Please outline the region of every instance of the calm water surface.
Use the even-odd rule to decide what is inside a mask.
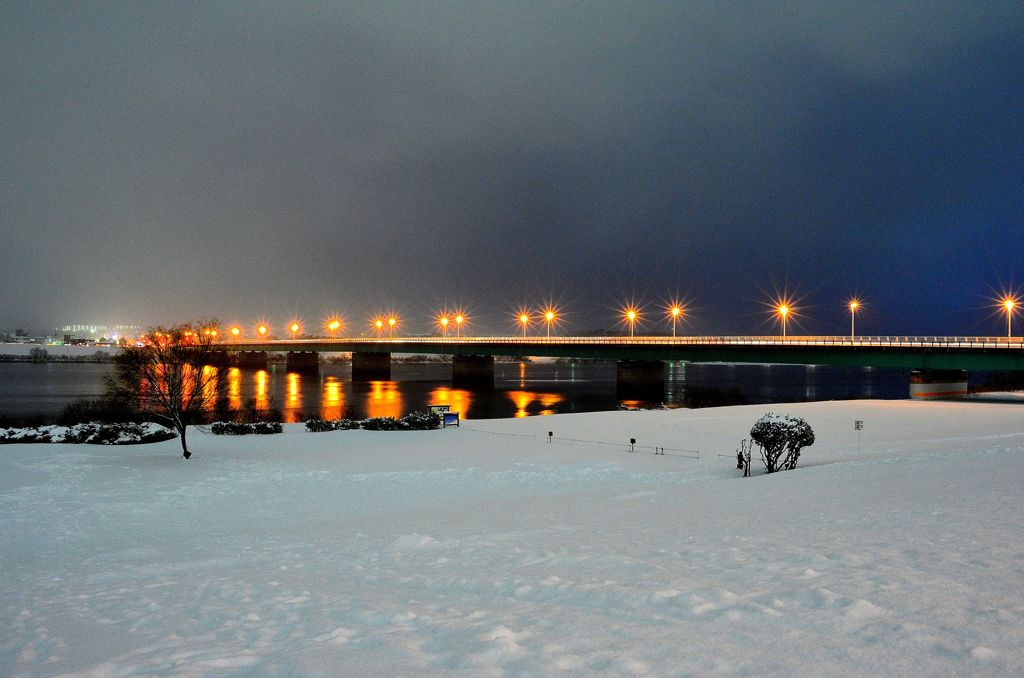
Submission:
[[[283,364],[273,365],[266,370],[229,369],[229,395],[232,406],[239,407],[252,397],[261,405],[283,409],[286,421],[300,421],[303,416],[319,414],[327,418],[398,416],[436,404],[448,404],[468,418],[501,418],[616,409],[621,406],[652,407],[662,402],[675,407],[688,403],[727,402],[769,403],[859,398],[899,399],[908,397],[907,371],[864,368],[838,368],[813,366],[697,364],[671,363],[662,398],[653,393],[647,400],[622,400],[616,392],[615,364],[581,364],[542,362],[496,364],[494,388],[453,388],[449,363],[395,363],[389,381],[352,382],[349,363],[323,364],[318,375],[287,372]],[[107,364],[21,363],[0,363],[0,415],[9,417],[56,416],[66,404],[79,398],[92,398],[103,394],[104,378],[113,368]]]

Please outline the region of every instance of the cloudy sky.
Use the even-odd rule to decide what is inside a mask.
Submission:
[[[555,301],[565,310],[566,332],[615,327],[616,307],[631,299],[643,304],[653,332],[669,297],[686,299],[693,311],[686,331],[701,333],[772,332],[766,301],[787,289],[798,301],[800,332],[848,332],[844,301],[855,292],[866,301],[858,329],[866,333],[996,333],[1006,330],[988,299],[1024,283],[1024,5],[1019,2],[811,2],[735,3],[473,2],[245,3],[135,2],[0,3],[0,329],[49,327],[78,322],[170,322],[210,316],[251,326],[259,317],[281,326],[294,315],[312,325],[339,311],[357,334],[376,310],[396,309],[411,332],[423,332],[436,308],[464,306],[480,332],[508,332],[513,309]]]

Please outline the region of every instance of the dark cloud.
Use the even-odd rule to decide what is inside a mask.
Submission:
[[[865,332],[986,333],[1000,330],[983,305],[994,289],[1021,281],[1024,97],[1024,11],[1019,3],[415,3],[339,5],[266,3],[6,4],[0,7],[0,229],[3,233],[0,327],[48,327],[67,322],[151,321],[207,316],[250,323],[258,316],[281,322],[296,314],[312,322],[338,309],[357,327],[377,308],[394,307],[423,329],[432,310],[445,303],[469,306],[485,331],[504,331],[508,312],[518,304],[561,299],[576,330],[611,326],[614,304],[631,296],[655,306],[672,294],[686,295],[700,309],[692,329],[703,332],[766,332],[761,302],[786,285],[805,299],[805,331],[842,332],[842,299],[854,290],[866,297]]]

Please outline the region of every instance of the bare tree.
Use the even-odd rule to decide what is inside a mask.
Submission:
[[[181,324],[170,328],[152,327],[141,345],[126,347],[115,359],[115,375],[107,380],[108,393],[113,397],[131,402],[141,411],[172,427],[179,434],[184,458],[191,458],[186,439],[187,426],[204,423],[212,407],[227,396],[227,381],[222,370],[215,366],[223,363],[223,354],[213,348],[217,338],[217,323]]]

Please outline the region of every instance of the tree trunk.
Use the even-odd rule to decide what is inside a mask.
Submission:
[[[181,424],[176,424],[176,428],[178,431],[180,438],[181,445],[183,452],[183,457],[187,460],[193,455],[188,451],[186,441],[186,426]]]

